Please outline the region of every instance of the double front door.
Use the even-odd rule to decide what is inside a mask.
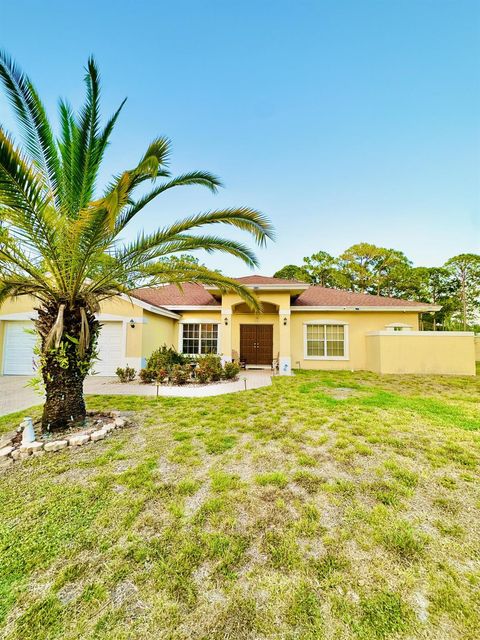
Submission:
[[[248,365],[266,365],[271,366],[273,359],[273,325],[263,324],[240,324],[240,360]]]

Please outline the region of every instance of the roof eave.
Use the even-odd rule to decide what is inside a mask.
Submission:
[[[293,305],[289,308],[293,311],[381,311],[390,312],[394,311],[409,312],[432,312],[441,310],[442,307],[438,305],[427,305],[405,306],[384,305],[378,306],[356,306],[330,305],[320,306],[311,305],[307,306],[297,305]]]
[[[185,310],[218,311],[220,312],[222,308],[220,305],[197,305],[179,304],[177,305],[164,305],[164,308],[172,311],[177,310],[182,311],[180,310]]]
[[[275,291],[279,290],[284,291],[303,291],[309,288],[312,285],[306,284],[305,285],[301,284],[296,285],[290,284],[280,284],[276,285],[272,284],[248,284],[240,283],[243,287],[257,291]],[[219,291],[218,287],[211,285],[206,285],[203,287],[207,290],[212,290]]]
[[[160,315],[174,319],[180,319],[181,316],[168,309],[164,306],[159,306],[148,303],[132,295],[120,294],[120,298],[131,302],[137,306],[147,311]]]

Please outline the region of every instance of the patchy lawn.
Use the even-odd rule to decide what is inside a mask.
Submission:
[[[138,427],[114,433],[109,439],[78,450],[52,454],[20,464],[0,477],[0,635],[4,639],[134,639],[203,640],[280,639],[291,640],[408,638],[475,640],[480,626],[480,408],[480,380],[462,378],[380,377],[364,373],[300,373],[294,378],[276,378],[271,388],[206,399],[151,399],[132,397],[89,397],[89,407],[135,411]],[[10,429],[17,420],[3,419],[0,430]]]

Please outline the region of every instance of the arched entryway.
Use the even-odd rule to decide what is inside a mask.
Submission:
[[[242,303],[235,305],[232,310],[235,323],[237,328],[238,352],[239,359],[246,367],[272,367],[278,356],[275,352],[275,345],[276,341],[278,353],[278,306],[269,302],[262,302],[262,308],[261,313],[252,311],[246,304]]]

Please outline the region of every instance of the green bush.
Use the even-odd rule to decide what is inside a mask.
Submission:
[[[212,354],[206,354],[201,356],[196,360],[197,364],[195,371],[195,376],[198,382],[203,383],[218,381],[222,378],[223,370],[221,360],[219,356]]]
[[[168,382],[171,371],[163,368],[157,370],[153,370],[146,368],[140,370],[139,375],[141,382],[145,384],[154,383],[154,382],[162,384]]]
[[[168,381],[170,375],[173,368],[169,370],[165,368],[162,368],[157,370],[153,373],[155,374],[154,381],[160,383],[164,383]],[[173,365],[176,366],[178,365]]]
[[[124,368],[118,367],[116,370],[116,374],[119,379],[120,383],[126,383],[130,382],[134,380],[136,376],[136,370],[128,366]]]
[[[139,375],[140,381],[145,384],[148,384],[154,382],[155,378],[155,372],[152,371],[147,368],[144,368],[140,370]]]
[[[182,365],[186,363],[186,357],[179,353],[172,347],[167,347],[165,344],[153,352],[148,359],[147,364],[147,369],[154,371],[158,371],[162,369],[170,370],[174,365],[178,364]]]
[[[155,382],[162,383],[169,381],[173,384],[184,385],[192,378],[192,370],[189,363],[196,362],[195,375],[195,380],[201,384],[220,381],[221,379],[232,380],[236,378],[240,371],[239,365],[228,361],[223,367],[220,356],[213,354],[206,354],[193,358],[184,355],[165,345],[152,353],[147,362],[147,367],[138,372],[141,382],[147,384]]]
[[[171,382],[175,385],[182,385],[187,383],[191,376],[191,368],[189,365],[175,364],[172,368],[169,375]]]
[[[146,384],[155,382],[164,383],[170,378],[173,368],[177,365],[185,365],[188,360],[183,354],[177,352],[174,348],[163,345],[152,353],[148,359],[146,368],[142,369],[139,374],[141,381]]]
[[[227,380],[233,380],[237,378],[240,371],[240,365],[234,362],[225,362],[223,372],[223,377]]]

